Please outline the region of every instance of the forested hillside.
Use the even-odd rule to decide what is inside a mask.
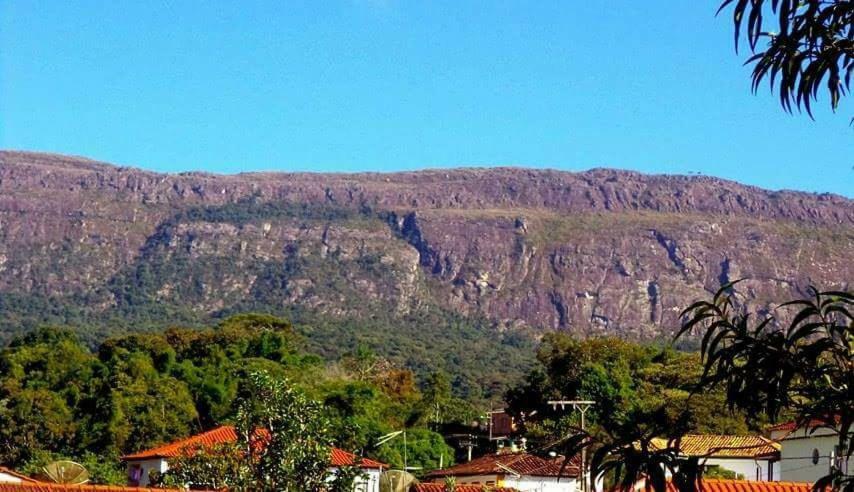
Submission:
[[[781,299],[801,297],[810,283],[825,289],[846,289],[852,276],[850,253],[854,248],[854,202],[839,196],[769,191],[707,177],[657,176],[603,169],[581,173],[520,169],[466,169],[384,174],[160,174],[73,157],[23,152],[0,152],[0,342],[42,325],[71,327],[93,350],[108,336],[161,331],[170,327],[209,327],[234,314],[259,311],[290,319],[313,351],[331,361],[363,345],[423,378],[438,369],[450,373],[458,395],[492,400],[530,368],[535,341],[546,332],[559,331],[579,336],[612,335],[641,340],[667,340],[679,325],[678,313],[690,303],[715,291],[722,282],[746,277],[736,288],[739,300],[748,311],[767,312]]]
[[[483,417],[496,403],[471,394],[464,398],[453,395],[452,376],[436,371],[421,377],[362,346],[329,361],[310,349],[287,321],[266,315],[240,315],[204,329],[172,329],[156,334],[136,334],[109,338],[91,351],[72,331],[46,327],[17,338],[0,351],[0,463],[27,473],[38,473],[42,465],[60,457],[82,461],[97,482],[125,482],[118,457],[233,421],[241,383],[254,371],[264,371],[321,404],[330,417],[335,445],[399,466],[403,466],[403,440],[376,445],[380,435],[407,428],[408,464],[428,470],[451,463],[460,448],[452,435],[482,434],[475,451],[486,454],[495,445],[487,440]],[[546,400],[554,394],[574,394],[580,390],[604,403],[590,418],[595,425],[626,417],[639,410],[669,402],[675,411],[695,384],[701,368],[696,355],[613,339],[579,341],[560,334],[547,337],[539,351],[539,361],[526,380],[508,394],[513,412],[543,411]],[[697,406],[695,429],[710,432],[746,432],[744,420],[727,413],[722,393],[707,394]],[[527,428],[532,449],[539,449],[574,417],[545,412]]]

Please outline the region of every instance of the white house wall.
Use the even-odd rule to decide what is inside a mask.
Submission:
[[[380,478],[381,472],[376,469],[364,469],[363,471],[367,477],[360,478],[355,481],[354,488],[354,492],[379,492]],[[339,468],[335,467],[329,469],[332,475],[337,474]]]
[[[560,479],[549,477],[538,477],[522,476],[521,478],[511,477],[505,477],[503,485],[507,487],[512,487],[524,492],[576,492],[576,480],[565,477]]]
[[[0,472],[0,483],[21,483],[24,481],[20,477],[1,471]]]
[[[522,492],[576,492],[577,488],[575,479],[564,477],[559,482],[556,478],[546,477],[537,477],[525,476],[517,477],[506,475],[501,476],[493,474],[493,475],[456,476],[456,483],[460,485],[467,484],[486,485],[496,487],[510,487],[515,488]],[[443,483],[443,479],[434,479],[434,482]]]
[[[131,469],[138,464],[141,468],[141,476],[138,485],[142,487],[150,485],[149,477],[152,471],[155,471],[159,473],[165,473],[168,469],[168,462],[164,459],[152,459],[148,460],[134,461],[127,463],[127,472],[129,480],[131,476]]]
[[[472,484],[494,486],[498,486],[499,477],[494,474],[492,475],[484,475],[462,476],[456,477],[456,484]],[[444,479],[434,479],[434,483],[443,483]]]
[[[819,478],[828,474],[830,470],[830,456],[838,441],[838,437],[826,431],[817,431],[816,434],[810,435],[803,430],[799,430],[789,435],[781,442],[782,446],[779,465],[779,479],[785,481],[814,482]],[[820,456],[818,464],[813,464],[812,457],[816,448]]]
[[[169,469],[167,460],[163,459],[152,459],[150,460],[129,461],[127,464],[127,475],[130,480],[132,467],[139,465],[141,469],[141,477],[138,486],[143,487],[150,485],[149,478],[152,471],[160,473],[164,473]],[[376,469],[364,469],[367,477],[357,480],[354,488],[354,492],[379,492],[380,471]],[[337,468],[333,467],[329,469],[332,474],[337,473]]]

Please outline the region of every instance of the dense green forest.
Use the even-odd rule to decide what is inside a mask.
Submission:
[[[724,391],[714,388],[697,391],[703,367],[699,353],[678,351],[666,345],[639,344],[611,337],[580,340],[563,333],[551,333],[544,337],[537,352],[538,363],[523,383],[510,389],[506,396],[509,409],[524,422],[523,431],[535,446],[544,447],[566,435],[568,428],[579,426],[578,413],[550,407],[546,401],[560,399],[582,399],[596,402],[587,415],[588,424],[593,434],[604,432],[633,433],[652,423],[677,420],[689,433],[746,434],[761,431],[761,418],[750,426],[744,413],[729,410]]]
[[[387,279],[391,274],[375,252],[366,251],[351,259],[343,259],[335,250],[322,257],[316,252],[288,255],[286,260],[257,261],[242,265],[230,256],[193,256],[184,248],[171,247],[181,224],[220,223],[242,227],[252,223],[258,227],[267,220],[293,220],[300,228],[325,227],[334,221],[361,230],[388,229],[389,216],[369,210],[306,204],[261,202],[254,196],[220,206],[201,206],[180,210],[160,224],[140,251],[138,259],[119,271],[107,285],[89,292],[62,291],[4,292],[0,297],[0,344],[6,344],[22,332],[46,325],[72,327],[83,343],[95,352],[104,340],[133,333],[157,333],[174,326],[198,329],[217,324],[239,313],[256,312],[290,319],[307,349],[331,362],[364,345],[383,357],[414,372],[419,381],[436,371],[448,373],[455,393],[470,400],[499,401],[506,386],[518,382],[531,367],[536,344],[534,333],[522,328],[497,332],[493,323],[483,317],[464,316],[427,300],[403,312],[354,288],[352,278]],[[197,309],[204,300],[199,292],[204,284],[221,284],[227,275],[246,275],[259,279],[255,287],[224,304],[223,309]],[[331,314],[296,303],[282,304],[293,278],[318,279],[310,289],[321,299],[335,299],[334,308],[338,313]],[[65,244],[59,256],[65,262],[76,261],[65,249],[74,245]],[[166,301],[158,294],[166,285],[173,289]],[[311,250],[310,245],[296,244],[293,248]]]
[[[215,327],[200,330],[171,329],[159,334],[137,334],[107,339],[93,352],[72,331],[45,327],[13,340],[0,354],[0,462],[27,472],[37,472],[41,465],[60,456],[81,460],[100,482],[124,481],[117,459],[123,454],[157,445],[230,421],[239,385],[252,370],[264,370],[299,387],[312,398],[322,402],[331,414],[336,444],[400,466],[402,462],[402,442],[395,440],[378,449],[372,446],[378,436],[409,426],[410,463],[430,468],[453,460],[453,451],[428,425],[438,409],[441,421],[475,419],[478,408],[452,395],[450,379],[442,373],[433,374],[418,385],[413,373],[362,347],[331,363],[305,350],[304,340],[288,322],[268,315],[240,315],[227,319]]]
[[[343,341],[337,351],[317,351],[313,341],[297,332],[289,321],[263,314],[235,315],[212,327],[200,329],[169,329],[160,333],[135,334],[109,338],[92,349],[72,330],[44,327],[17,338],[0,352],[0,463],[35,474],[45,462],[62,457],[82,461],[98,482],[120,482],[125,479],[118,464],[120,455],[144,449],[231,421],[238,389],[251,371],[262,370],[299,388],[329,411],[337,445],[401,467],[404,443],[399,438],[377,448],[377,438],[394,430],[408,429],[408,465],[430,469],[453,461],[455,452],[441,434],[468,428],[494,405],[483,395],[506,396],[512,411],[522,417],[540,412],[520,428],[537,450],[573,422],[573,417],[550,412],[545,401],[555,396],[595,398],[600,403],[591,418],[595,426],[617,425],[639,409],[685,403],[701,367],[697,356],[652,345],[641,345],[612,338],[578,341],[564,334],[546,335],[537,353],[537,361],[525,380],[516,384],[500,383],[499,371],[485,379],[476,370],[494,371],[479,353],[464,381],[497,381],[480,391],[459,384],[461,377],[423,367],[408,367],[389,357],[379,356],[370,346],[382,340],[355,336]],[[741,433],[749,430],[740,416],[727,413],[722,394],[709,393],[696,400],[696,431]],[[334,336],[334,324],[313,326],[316,336]],[[442,350],[424,347],[423,357],[443,358]],[[445,327],[465,338],[465,328]],[[484,443],[476,451],[488,452]]]

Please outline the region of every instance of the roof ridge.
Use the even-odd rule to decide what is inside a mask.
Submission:
[[[701,482],[731,483],[771,483],[785,485],[785,484],[798,485],[807,485],[812,486],[812,482],[784,481],[763,481],[743,479],[735,479],[713,478],[701,478]]]
[[[4,466],[0,466],[0,472],[5,473],[12,476],[20,479],[24,482],[29,483],[38,483],[39,481],[31,477],[18,472],[10,468]]]
[[[159,458],[170,458],[178,456],[186,450],[196,447],[213,446],[225,443],[234,442],[238,437],[236,426],[226,424],[214,428],[207,431],[184,438],[149,449],[126,455],[122,457],[123,461]],[[331,466],[343,466],[357,463],[364,468],[388,468],[386,464],[372,459],[359,456],[354,453],[330,445],[330,453],[332,457]],[[258,428],[257,433],[266,432],[266,430]]]

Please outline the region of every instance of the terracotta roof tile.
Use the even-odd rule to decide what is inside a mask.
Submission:
[[[130,461],[146,459],[177,457],[194,448],[214,446],[220,444],[235,442],[238,438],[236,430],[233,426],[222,426],[206,432],[154,448],[127,455],[121,458],[125,461]],[[336,467],[353,465],[358,459],[355,454],[336,448],[332,448],[331,465]],[[386,464],[363,457],[359,462],[360,468],[389,468]]]
[[[702,435],[689,435],[682,436],[678,444],[679,451],[687,456],[698,457],[727,457],[734,458],[741,457],[748,458],[771,457],[778,456],[780,449],[779,444],[761,436]],[[660,449],[668,448],[668,441],[664,439],[653,439],[652,444]]]
[[[526,453],[507,453],[505,454],[491,454],[448,468],[431,472],[425,476],[430,477],[463,476],[490,474],[504,474],[513,473],[530,476],[546,476],[555,477],[560,475],[564,477],[578,477],[578,466],[567,466],[561,475],[561,464]]]
[[[124,461],[141,459],[162,458],[176,457],[182,455],[188,449],[199,447],[208,447],[220,444],[234,442],[237,440],[237,434],[234,426],[222,426],[206,432],[150,449],[127,455],[123,457]]]
[[[705,479],[700,482],[698,492],[810,492],[813,484],[805,482],[758,481]],[[669,482],[668,489],[671,492],[678,492],[676,486]]]
[[[785,422],[769,427],[766,431],[794,431],[799,427],[797,421],[788,421],[790,422]],[[806,426],[810,429],[822,427],[827,427],[827,422],[818,419],[814,419],[809,421],[809,422]],[[836,415],[835,420],[838,423],[841,417],[837,416]]]
[[[0,492],[178,492],[180,489],[159,489],[124,486],[90,485],[92,484],[74,485],[69,485],[39,482],[32,483],[0,483]]]
[[[331,461],[332,466],[352,466],[358,461],[359,466],[362,468],[372,468],[370,469],[383,468],[388,469],[389,465],[367,458],[361,458],[360,461],[355,454],[333,447]]]
[[[412,485],[409,492],[445,492],[444,484],[438,483],[421,483]],[[485,485],[475,485],[457,484],[455,487],[455,492],[483,492]],[[501,487],[499,488],[493,487],[486,487],[491,492],[520,492],[514,488]]]

